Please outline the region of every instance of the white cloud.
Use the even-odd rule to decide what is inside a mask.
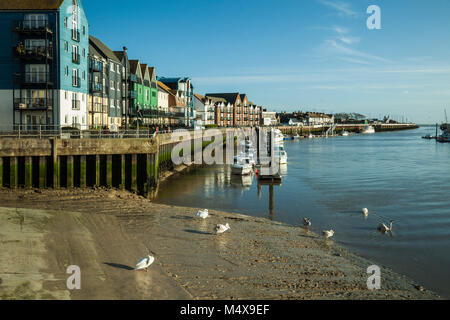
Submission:
[[[358,14],[357,12],[353,10],[349,4],[344,2],[338,1],[318,0],[320,3],[337,11],[339,15],[350,16],[357,16]]]

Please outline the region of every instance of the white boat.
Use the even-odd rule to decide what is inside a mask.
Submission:
[[[273,130],[274,134],[274,137],[275,143],[282,143],[284,140],[284,135],[282,133],[279,129],[275,129]]]
[[[250,164],[251,159],[247,156],[240,155],[234,157],[234,162],[232,166],[232,174],[241,175],[248,175],[252,173],[252,169],[253,167],[251,163]]]
[[[341,133],[341,136],[349,136],[349,132],[345,130]]]
[[[279,159],[279,163],[282,164],[287,164],[288,160],[287,152],[285,151],[284,146],[280,145],[276,146],[275,145],[274,155],[275,159]]]
[[[375,128],[372,126],[368,125],[364,127],[361,132],[363,134],[372,134],[376,133]]]

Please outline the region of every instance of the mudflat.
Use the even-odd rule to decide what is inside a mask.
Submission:
[[[439,299],[439,296],[410,279],[381,266],[381,290],[367,289],[367,268],[375,263],[354,255],[331,240],[325,240],[313,231],[264,219],[209,209],[210,217],[205,220],[195,217],[196,209],[156,204],[145,198],[120,190],[98,188],[62,190],[0,190],[0,299],[249,299]],[[65,272],[70,265],[78,265],[81,271],[81,290],[68,290],[66,283],[70,275]],[[149,253],[157,259],[147,272],[133,270],[136,262]],[[231,229],[220,235],[213,235],[214,225],[229,223]]]

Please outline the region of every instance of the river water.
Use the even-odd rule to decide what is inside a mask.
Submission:
[[[412,278],[425,287],[433,290],[446,298],[450,298],[450,144],[442,144],[420,138],[427,133],[434,133],[432,128],[423,127],[417,130],[328,138],[284,142],[289,159],[281,185],[260,185],[255,177],[232,176],[230,166],[205,166],[171,178],[162,184],[156,202],[181,206],[208,208],[241,213],[270,219],[300,226],[302,217],[309,217],[312,222],[312,231],[335,230],[335,242],[366,258]],[[394,219],[393,234],[382,235],[376,229],[381,222],[387,223]],[[369,208],[371,214],[366,219],[360,211],[365,207]]]

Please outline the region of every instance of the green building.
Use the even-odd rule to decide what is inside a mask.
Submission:
[[[130,106],[130,112],[133,124],[146,125],[152,125],[156,123],[158,114],[157,110],[158,108],[158,92],[156,76],[154,67],[150,67],[146,64],[141,64],[139,60],[130,60],[130,68],[132,88]]]

